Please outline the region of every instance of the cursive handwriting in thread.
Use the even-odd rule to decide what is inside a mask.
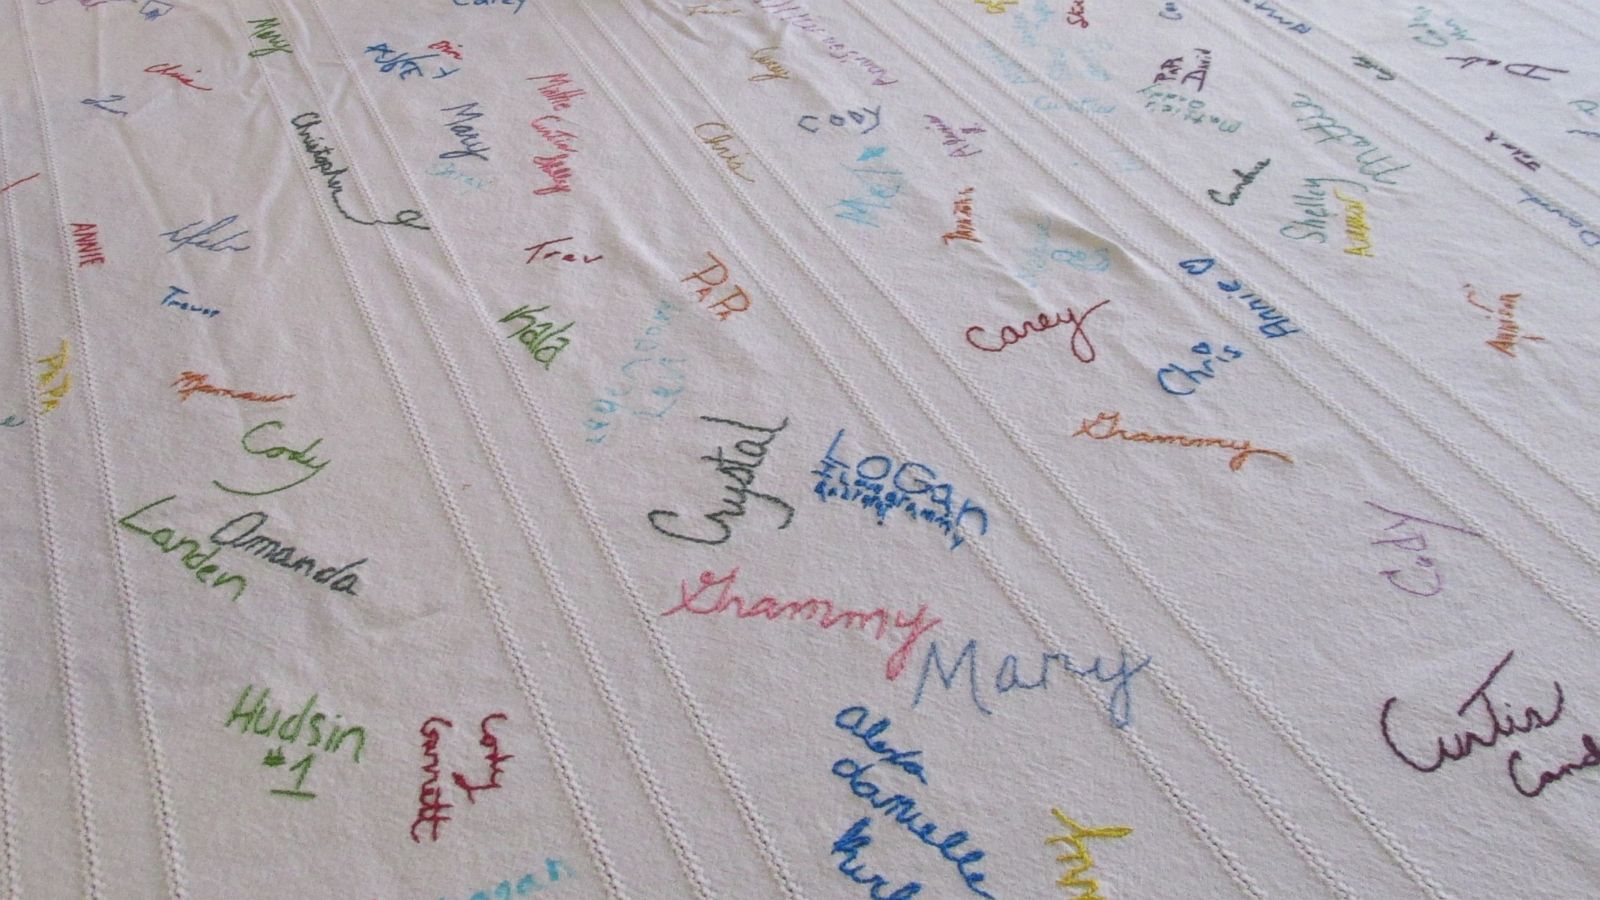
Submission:
[[[767,445],[789,424],[787,418],[774,428],[747,425],[737,421],[700,415],[702,421],[728,425],[747,431],[767,434],[765,439],[742,438],[734,443],[734,449],[743,459],[729,459],[720,445],[713,454],[698,458],[714,465],[718,474],[730,482],[722,489],[733,497],[722,501],[723,509],[702,516],[721,530],[720,537],[704,538],[669,530],[657,520],[678,520],[680,516],[678,512],[660,509],[647,513],[647,521],[654,530],[668,537],[700,544],[716,545],[724,543],[731,537],[731,526],[724,520],[743,516],[749,498],[764,500],[783,511],[784,519],[777,530],[784,530],[791,524],[795,511],[789,503],[775,496],[751,490],[757,469],[765,460]]]
[[[397,225],[430,231],[429,226],[420,223],[423,214],[419,210],[407,209],[399,211],[393,220],[363,220],[352,215],[343,207],[340,196],[344,189],[339,176],[349,172],[349,167],[335,168],[336,164],[332,155],[334,147],[321,142],[310,129],[324,124],[319,114],[315,111],[297,114],[290,121],[301,141],[303,149],[312,159],[311,167],[324,177],[334,205],[343,217],[358,224],[369,225]]]
[[[1478,746],[1487,749],[1495,746],[1502,737],[1509,738],[1553,725],[1560,719],[1564,708],[1564,694],[1559,682],[1552,682],[1556,694],[1553,711],[1544,713],[1531,706],[1524,707],[1520,724],[1508,705],[1500,704],[1506,709],[1502,720],[1488,691],[1491,685],[1513,658],[1514,651],[1508,651],[1487,676],[1462,703],[1456,711],[1457,717],[1464,717],[1480,700],[1482,711],[1489,721],[1490,727],[1487,737],[1470,729],[1452,735],[1453,749],[1447,747],[1445,737],[1436,737],[1433,759],[1416,759],[1400,748],[1392,733],[1391,718],[1400,698],[1392,696],[1384,702],[1379,718],[1380,734],[1391,752],[1407,766],[1421,773],[1432,773],[1447,763],[1464,759]]]
[[[1000,352],[1031,334],[1038,333],[1063,325],[1074,326],[1068,343],[1072,353],[1082,363],[1092,363],[1097,356],[1092,343],[1083,330],[1084,322],[1091,313],[1108,304],[1110,300],[1102,300],[1079,315],[1069,308],[1065,316],[1055,313],[1055,321],[1050,321],[1050,314],[1040,312],[1037,324],[1030,320],[1023,322],[1020,333],[1010,325],[1003,326],[1000,331],[1000,347],[986,347],[973,339],[973,332],[984,333],[985,329],[980,326],[970,326],[964,334],[967,344],[986,352]]]
[[[255,426],[245,432],[240,441],[241,446],[249,454],[275,460],[281,457],[310,470],[303,476],[287,484],[261,491],[249,491],[231,488],[214,480],[213,485],[228,493],[246,496],[264,496],[287,490],[316,476],[331,460],[318,461],[311,453],[323,439],[317,438],[305,447],[297,450],[287,446],[273,446],[257,450],[250,446],[249,440],[252,435],[265,428],[283,429],[283,422],[276,420],[271,420]]]

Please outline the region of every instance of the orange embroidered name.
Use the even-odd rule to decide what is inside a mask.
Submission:
[[[713,289],[726,283],[731,275],[726,265],[708,250],[705,254],[712,259],[713,265],[680,279],[681,283],[693,280],[699,281],[703,286],[696,289],[699,302],[705,302]],[[722,308],[718,315],[719,321],[725,321],[730,315],[750,309],[751,299],[738,284],[734,284],[731,293],[711,304],[711,309]],[[734,301],[740,301],[740,305],[734,305]]]
[[[1522,297],[1521,293],[1500,295],[1500,307],[1497,311],[1477,302],[1476,293],[1468,283],[1465,287],[1471,305],[1498,318],[1496,338],[1485,342],[1490,347],[1509,356],[1515,357],[1514,345],[1517,339],[1544,342],[1545,338],[1529,334],[1520,334],[1520,329],[1514,318],[1516,301]]]
[[[1070,834],[1053,836],[1046,839],[1046,844],[1060,843],[1070,845],[1072,851],[1057,857],[1056,862],[1072,862],[1077,864],[1057,881],[1058,886],[1078,888],[1087,892],[1077,894],[1077,900],[1103,900],[1097,880],[1080,878],[1093,867],[1093,859],[1084,843],[1087,838],[1119,838],[1132,833],[1132,828],[1123,826],[1110,826],[1098,828],[1084,828],[1053,807],[1050,811],[1054,817],[1070,830]]]
[[[1071,436],[1085,435],[1098,440],[1106,440],[1116,437],[1129,441],[1152,443],[1176,443],[1183,447],[1218,446],[1239,451],[1229,460],[1228,467],[1233,471],[1238,471],[1251,454],[1264,454],[1292,464],[1293,460],[1288,455],[1274,451],[1252,447],[1248,441],[1240,442],[1213,437],[1193,437],[1181,435],[1162,435],[1143,432],[1128,432],[1120,429],[1120,412],[1100,412],[1093,421],[1083,419],[1081,428]],[[1095,433],[1094,428],[1105,425],[1103,433]]]
[[[233,398],[261,402],[274,402],[294,397],[294,394],[261,395],[251,392],[240,392],[211,385],[207,381],[208,375],[185,370],[171,386],[184,385],[177,390],[181,397],[180,402],[184,402],[194,393],[216,394]]]
[[[953,232],[947,233],[942,236],[943,243],[947,245],[953,240],[965,240],[981,243],[981,239],[976,236],[972,216],[971,201],[972,187],[965,187],[959,194],[953,205],[953,210],[956,216],[956,228]]]
[[[79,256],[78,267],[94,264],[101,264],[105,262],[102,249],[98,242],[97,225],[89,223],[71,223],[74,241]]]

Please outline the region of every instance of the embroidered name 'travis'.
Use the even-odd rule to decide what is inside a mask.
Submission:
[[[1132,833],[1132,828],[1123,826],[1109,826],[1097,828],[1084,828],[1057,809],[1052,807],[1051,814],[1064,826],[1069,829],[1069,834],[1052,836],[1045,840],[1046,845],[1057,843],[1072,847],[1071,851],[1055,858],[1057,862],[1066,863],[1071,862],[1076,864],[1057,881],[1057,885],[1087,891],[1078,894],[1076,900],[1105,900],[1099,892],[1098,880],[1080,878],[1093,868],[1094,861],[1083,841],[1089,838],[1119,838]]]
[[[730,425],[743,430],[767,434],[764,440],[745,438],[735,442],[734,448],[745,460],[728,459],[720,445],[713,455],[699,457],[715,465],[718,474],[729,479],[732,485],[723,487],[734,498],[722,500],[723,509],[702,516],[722,530],[720,536],[714,539],[697,537],[663,528],[658,519],[675,520],[680,517],[678,512],[658,509],[647,513],[647,521],[654,530],[666,536],[695,543],[714,545],[725,543],[731,535],[731,527],[724,520],[729,517],[743,517],[749,497],[764,500],[784,511],[784,519],[777,529],[784,530],[791,524],[795,511],[791,505],[778,497],[751,490],[757,468],[764,462],[768,444],[789,424],[786,417],[778,427],[770,428],[748,425],[735,421],[701,415],[701,421]]]
[[[1081,420],[1081,428],[1071,436],[1085,435],[1097,440],[1107,440],[1118,436],[1127,441],[1150,443],[1175,443],[1183,447],[1216,446],[1239,451],[1230,458],[1227,466],[1233,471],[1238,471],[1252,454],[1264,454],[1292,464],[1293,460],[1288,455],[1275,451],[1251,447],[1248,441],[1241,442],[1212,437],[1199,438],[1182,435],[1166,435],[1141,432],[1128,432],[1120,428],[1120,412],[1100,412],[1094,420]],[[1094,429],[1105,426],[1103,433],[1096,434]]]
[[[1114,727],[1121,729],[1131,724],[1131,683],[1134,676],[1153,661],[1150,657],[1129,669],[1126,653],[1119,653],[1119,664],[1113,672],[1102,671],[1103,658],[1097,656],[1092,664],[1081,669],[1074,666],[1068,653],[1041,653],[1041,669],[1039,679],[1031,684],[1019,679],[1018,656],[1008,655],[1003,658],[994,680],[995,693],[1001,695],[1018,688],[1029,690],[1048,687],[1048,675],[1052,661],[1058,661],[1066,672],[1073,676],[1083,678],[1093,677],[1102,684],[1116,683],[1107,700],[1107,710]],[[913,708],[920,704],[930,669],[935,669],[946,690],[953,687],[963,665],[967,666],[970,697],[975,707],[985,715],[993,715],[978,694],[978,640],[968,640],[948,673],[944,668],[936,639],[930,643],[913,701]]]
[[[733,608],[736,618],[743,619],[765,616],[767,621],[776,621],[786,613],[792,623],[797,617],[809,622],[820,613],[817,624],[828,631],[841,622],[865,632],[875,619],[877,627],[872,639],[881,640],[889,627],[906,630],[904,640],[890,655],[885,666],[885,679],[894,680],[901,674],[917,641],[943,620],[936,617],[924,618],[928,608],[923,604],[909,619],[904,611],[896,611],[891,625],[888,611],[882,606],[867,612],[836,607],[832,600],[810,597],[803,601],[780,602],[773,596],[765,595],[746,608],[748,600],[732,592],[739,569],[735,568],[721,577],[710,571],[700,573],[698,588],[691,594],[686,581],[680,583],[681,603],[659,614],[663,617],[682,611],[704,616],[716,615]],[[715,600],[697,607],[695,603],[713,586],[721,589]]]

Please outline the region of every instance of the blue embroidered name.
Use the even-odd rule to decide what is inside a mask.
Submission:
[[[1131,683],[1133,676],[1150,664],[1150,656],[1129,670],[1126,652],[1119,652],[1119,664],[1114,671],[1107,671],[1108,662],[1097,656],[1087,668],[1076,668],[1066,653],[1041,653],[1041,671],[1037,681],[1030,683],[1020,680],[1018,656],[1008,655],[1003,658],[994,680],[995,693],[1002,695],[1016,688],[1028,689],[1047,688],[1051,661],[1058,661],[1068,674],[1082,678],[1093,677],[1102,684],[1115,683],[1107,701],[1107,710],[1114,727],[1121,729],[1131,724]],[[936,669],[939,679],[947,690],[953,687],[962,669],[966,664],[969,692],[974,706],[986,715],[993,715],[978,694],[978,641],[968,640],[948,673],[944,668],[937,641],[930,642],[913,701],[913,708],[920,704],[930,669]]]
[[[954,864],[969,890],[987,900],[994,900],[993,896],[978,885],[987,878],[982,872],[968,872],[967,867],[981,861],[986,854],[980,850],[974,850],[959,857],[952,854],[951,850],[970,839],[966,831],[953,831],[941,841],[934,841],[932,837],[939,827],[932,821],[925,821],[919,825],[912,824],[924,815],[916,810],[916,800],[903,794],[896,794],[883,801],[876,800],[880,787],[862,777],[877,764],[862,765],[851,758],[840,758],[830,768],[834,775],[847,781],[853,794],[867,801],[874,809],[891,816],[926,845],[938,849],[943,857]]]

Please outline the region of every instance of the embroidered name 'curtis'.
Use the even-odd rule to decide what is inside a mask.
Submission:
[[[1183,447],[1216,446],[1240,451],[1229,459],[1228,468],[1237,472],[1252,454],[1264,454],[1292,464],[1293,460],[1288,455],[1275,451],[1251,447],[1248,441],[1241,442],[1212,437],[1199,438],[1181,435],[1162,435],[1143,432],[1128,432],[1120,428],[1120,412],[1100,412],[1093,421],[1081,419],[1081,428],[1071,436],[1086,435],[1097,440],[1107,440],[1118,436],[1127,441],[1150,443],[1175,443]],[[1098,434],[1093,430],[1105,425],[1103,432]]]
[[[720,578],[712,571],[701,572],[698,589],[691,593],[686,582],[681,582],[681,604],[659,613],[663,617],[682,611],[704,616],[715,615],[732,609],[739,620],[763,616],[769,621],[777,621],[786,614],[791,622],[798,618],[810,623],[814,618],[822,629],[829,630],[839,623],[865,631],[876,621],[875,640],[882,640],[887,628],[905,629],[904,641],[890,654],[885,667],[886,680],[894,680],[901,674],[917,641],[942,621],[936,617],[925,617],[927,606],[921,605],[914,616],[907,617],[905,611],[895,611],[891,627],[888,611],[882,607],[867,611],[844,609],[830,600],[812,597],[802,601],[781,602],[768,594],[746,607],[748,600],[732,592],[739,569],[735,568]],[[711,588],[721,588],[716,598],[707,603],[695,604]]]

